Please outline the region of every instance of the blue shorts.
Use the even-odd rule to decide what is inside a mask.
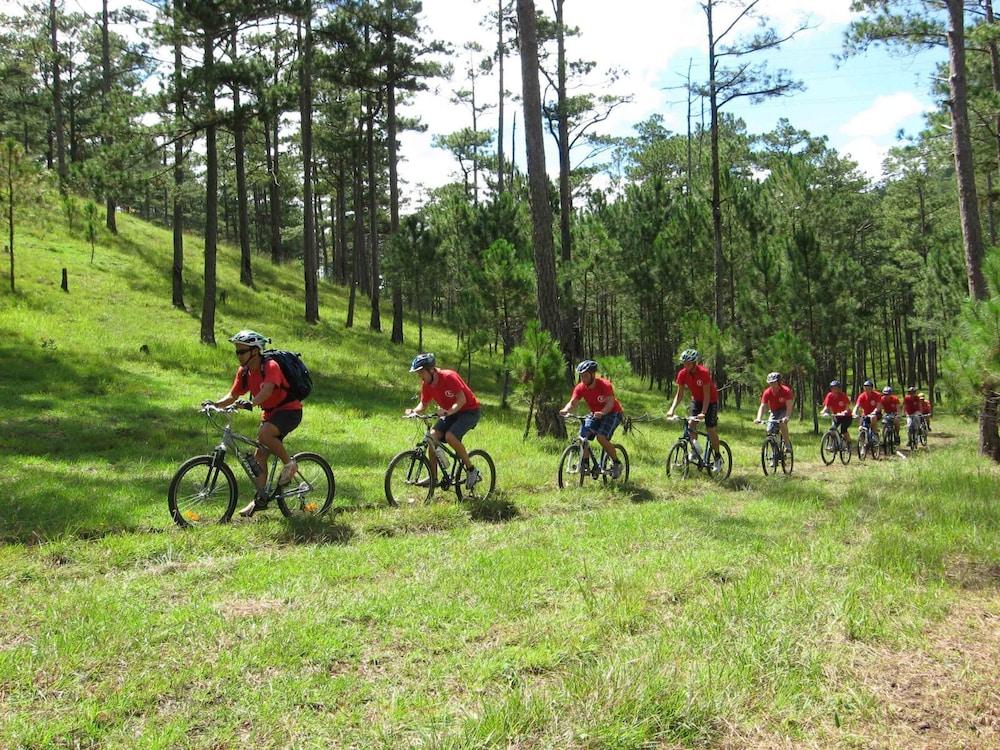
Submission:
[[[616,427],[620,424],[622,415],[621,412],[612,412],[602,417],[593,415],[586,417],[581,425],[580,432],[580,436],[588,440],[600,435],[610,439]]]
[[[443,435],[449,432],[458,439],[461,440],[465,434],[475,427],[479,420],[480,416],[480,409],[465,411],[461,411],[438,420],[434,425],[433,430]]]

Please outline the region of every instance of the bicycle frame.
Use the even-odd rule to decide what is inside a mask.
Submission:
[[[220,427],[216,417],[220,414],[224,415],[224,423],[221,427],[222,431],[220,443],[212,450],[214,468],[220,462],[225,462],[226,453],[231,452],[238,457],[237,463],[241,467],[251,483],[255,483],[256,478],[240,458],[241,454],[239,450],[241,444],[256,450],[263,447],[259,442],[234,431],[231,424],[236,411],[230,407],[222,409],[203,410],[213,427]],[[268,471],[268,478],[265,486],[270,494],[275,484],[274,480],[277,472],[279,462],[277,456],[271,454],[268,459],[269,467],[261,467]]]
[[[439,441],[434,438],[432,428],[428,423],[435,421],[438,417],[419,414],[413,416],[425,422],[425,430],[424,434],[414,447],[414,453],[425,453],[429,447],[434,452],[437,447],[441,447],[450,462],[447,468],[441,466],[438,459],[437,465],[443,476],[436,484],[443,490],[448,490],[457,479],[460,469],[461,461],[457,453],[443,440]]]

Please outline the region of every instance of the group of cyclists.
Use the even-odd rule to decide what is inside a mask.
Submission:
[[[257,436],[258,447],[255,456],[258,466],[265,466],[269,453],[277,456],[283,464],[278,480],[279,487],[290,483],[298,470],[283,441],[302,421],[302,402],[290,394],[290,384],[276,361],[265,356],[265,347],[271,340],[254,330],[242,330],[228,340],[234,345],[239,366],[229,392],[219,400],[203,402],[223,409],[250,393],[248,408],[260,407],[263,412]],[[445,440],[467,469],[465,481],[470,489],[481,479],[461,439],[480,422],[480,404],[475,394],[456,371],[439,368],[433,353],[420,353],[412,360],[409,372],[418,374],[421,382],[420,401],[415,408],[405,410],[404,417],[420,416],[435,402],[437,421],[431,429],[432,444],[427,453],[432,473],[422,480],[426,487],[437,482],[438,460],[433,446]],[[581,421],[580,436],[589,442],[595,438],[611,459],[611,476],[618,479],[623,469],[611,437],[622,421],[623,410],[609,379],[598,376],[599,364],[588,358],[575,367],[579,379],[560,414],[568,417],[582,400],[591,412]],[[677,389],[666,416],[674,419],[676,408],[687,393],[690,397],[689,419],[694,423],[703,423],[708,434],[716,472],[721,466],[718,430],[719,392],[709,369],[701,363],[698,350],[686,349],[680,355],[681,366],[675,378]],[[839,379],[832,381],[824,399],[822,415],[832,417],[846,441],[850,442],[850,428],[855,418],[860,418],[862,426],[870,430],[882,419],[897,430],[900,401],[889,385],[877,393],[872,380],[864,380],[863,391],[852,404]],[[787,425],[796,397],[777,371],[768,374],[755,421],[761,423],[765,407],[769,413],[768,423],[779,426],[788,452],[793,449]],[[909,432],[918,428],[922,419],[929,430],[931,403],[911,385],[901,401]],[[256,493],[254,499],[239,512],[245,518],[267,507],[266,473],[261,470],[255,477]]]

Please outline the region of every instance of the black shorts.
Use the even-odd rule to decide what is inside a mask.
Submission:
[[[718,402],[710,403],[705,411],[705,419],[704,423],[706,427],[713,428],[717,426],[718,422]],[[700,401],[691,401],[690,416],[696,416],[702,413],[702,405]]]
[[[835,416],[835,422],[842,434],[846,435],[853,421],[853,416],[849,414],[844,416]]]
[[[293,410],[280,410],[272,413],[269,418],[263,421],[274,425],[278,430],[279,438],[282,439],[298,427],[302,420],[303,413],[301,409]]]
[[[480,416],[480,409],[461,411],[439,419],[434,425],[433,430],[439,433],[443,436],[450,432],[459,440],[461,441],[465,434],[475,427],[479,420]]]

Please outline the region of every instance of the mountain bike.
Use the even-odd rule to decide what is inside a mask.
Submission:
[[[871,416],[862,417],[858,432],[857,451],[858,458],[863,461],[869,456],[874,460],[878,460],[879,456],[879,438],[876,430],[871,425]]]
[[[208,403],[200,409],[212,426],[222,430],[222,438],[211,454],[192,457],[182,464],[171,479],[167,495],[169,511],[175,523],[182,527],[229,522],[237,504],[237,478],[226,460],[227,453],[233,453],[254,487],[254,477],[264,470],[268,470],[268,480],[265,486],[267,501],[275,500],[285,517],[319,516],[329,510],[335,493],[334,473],[327,461],[316,453],[302,452],[291,456],[299,468],[288,484],[279,486],[280,462],[276,455],[270,456],[270,468],[260,467],[253,452],[261,446],[257,441],[235,432],[231,427],[235,411],[251,408],[244,402],[237,402],[222,409]]]
[[[826,465],[831,465],[839,455],[841,462],[845,465],[849,463],[851,459],[851,449],[850,444],[844,437],[841,432],[837,423],[836,417],[832,417],[831,426],[821,439],[820,454],[823,461]]]
[[[469,458],[476,473],[471,479],[464,465],[455,452],[443,441],[438,441],[433,437],[431,426],[439,418],[434,415],[417,414],[403,419],[419,419],[424,422],[425,432],[413,448],[400,452],[390,461],[385,474],[384,485],[387,502],[395,507],[429,503],[437,486],[446,491],[453,488],[459,500],[486,500],[495,489],[496,473],[494,461],[486,451],[480,449],[469,451]],[[426,454],[429,447],[434,450],[438,459],[438,478],[436,482],[432,475],[430,461]]]
[[[779,466],[785,475],[789,475],[793,472],[794,458],[791,446],[787,444],[780,430],[780,424],[788,421],[787,416],[780,419],[769,418],[766,422],[762,420],[754,420],[759,423],[763,422],[766,426],[767,432],[761,448],[761,466],[765,476],[776,474]]]
[[[578,434],[572,438],[570,443],[563,451],[559,461],[557,480],[560,489],[573,484],[583,485],[587,478],[600,479],[605,483],[624,483],[629,479],[630,467],[628,454],[624,446],[618,443],[613,444],[621,464],[619,476],[614,476],[612,459],[602,446],[599,455],[595,456],[588,440]],[[582,422],[583,418],[572,414],[563,417],[568,421]]]
[[[899,438],[897,428],[897,418],[895,414],[891,413],[884,413],[881,438],[881,451],[883,456],[888,457],[894,456],[899,444]]]
[[[927,447],[928,432],[929,432],[928,420],[925,415],[921,414],[920,417],[918,431],[917,435],[919,443],[922,447]]]
[[[699,448],[696,424],[704,420],[697,417],[682,418],[676,416],[667,418],[671,421],[685,420],[683,433],[669,451],[666,461],[666,472],[668,477],[687,478],[692,466],[714,479],[721,480],[728,478],[731,472],[732,464],[731,450],[725,441],[719,439],[719,465],[711,457],[712,452],[709,435],[705,435],[704,445]]]

